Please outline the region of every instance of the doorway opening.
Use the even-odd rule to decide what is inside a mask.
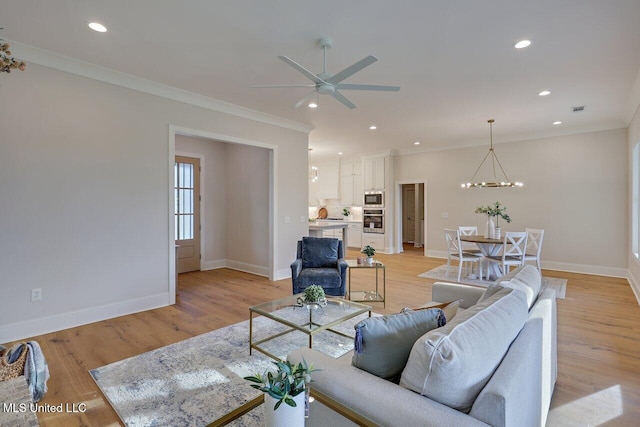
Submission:
[[[408,182],[398,182],[396,189],[396,219],[396,245],[398,252],[411,251],[420,251],[426,254],[426,211],[425,207],[426,193],[426,182],[406,181]]]

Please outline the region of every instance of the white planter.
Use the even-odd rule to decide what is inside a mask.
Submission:
[[[296,402],[297,407],[292,407],[283,402],[274,412],[274,408],[277,400],[266,394],[265,395],[264,409],[265,415],[265,427],[304,427],[305,423],[305,393],[300,393],[292,399]]]
[[[501,239],[501,227],[496,226],[494,232],[494,239]]]
[[[373,266],[373,257],[367,257],[366,260],[367,264],[371,266],[372,264]]]

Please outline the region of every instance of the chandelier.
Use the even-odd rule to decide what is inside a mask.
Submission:
[[[492,127],[495,120],[490,118],[488,122],[490,126],[490,147],[488,152],[485,156],[473,175],[469,181],[461,184],[461,188],[503,188],[522,187],[524,183],[517,181],[514,182],[509,179],[502,166],[497,156],[493,147],[492,136]],[[488,158],[491,158],[491,162],[493,171],[493,181],[474,181],[476,176]],[[496,171],[496,163],[504,178],[499,181]]]
[[[17,69],[23,72],[26,67],[25,61],[19,61],[11,57],[10,45],[7,43],[0,40],[0,72],[10,73],[12,69]]]

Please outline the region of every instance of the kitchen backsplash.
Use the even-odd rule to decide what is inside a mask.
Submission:
[[[344,206],[324,206],[328,212],[328,217],[333,218],[344,218],[345,220],[362,221],[362,207]],[[318,217],[318,212],[321,207],[309,207],[309,218],[314,219]],[[351,214],[351,217],[345,217],[343,214],[343,208],[347,208]]]

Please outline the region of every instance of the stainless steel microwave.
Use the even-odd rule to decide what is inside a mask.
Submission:
[[[374,190],[372,191],[365,191],[364,194],[363,207],[366,208],[373,208],[371,207],[384,208],[384,191],[378,190]]]

